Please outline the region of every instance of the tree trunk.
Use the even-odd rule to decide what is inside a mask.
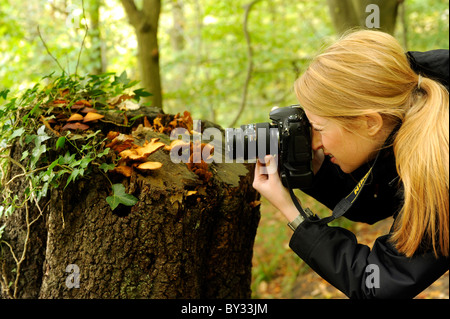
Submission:
[[[140,199],[134,207],[120,206],[113,211],[105,200],[110,194],[110,182],[99,172],[68,186],[65,190],[64,185],[51,191],[51,195],[40,206],[43,211],[42,217],[34,206],[18,209],[7,219],[2,239],[10,245],[0,245],[0,278],[3,298],[233,298],[250,298],[251,268],[253,244],[259,217],[259,207],[255,205],[258,195],[252,187],[253,168],[244,164],[208,164],[213,176],[207,183],[202,181],[182,163],[176,164],[172,162],[167,151],[159,150],[148,158],[163,163],[163,167],[147,176],[138,174],[128,178],[110,175],[111,182],[125,184],[126,192]],[[11,189],[17,189],[18,197],[22,196],[27,182],[23,176],[10,183]],[[168,136],[154,132],[148,132],[140,136],[142,141],[157,137],[168,144]],[[27,245],[25,258],[19,267],[11,252],[20,257],[25,241]],[[20,158],[24,149],[17,143],[10,154],[14,158]],[[20,173],[20,169],[12,165],[10,178]],[[37,217],[36,222],[27,227]]]
[[[336,30],[340,35],[351,29],[357,27],[378,29],[388,33],[393,34],[395,30],[398,7],[403,0],[381,0],[377,1],[369,0],[327,0],[332,20]],[[372,14],[376,14],[379,18],[379,27],[374,27],[367,24],[367,18]],[[368,6],[376,4],[379,9],[379,14],[372,12]]]
[[[139,10],[136,6],[134,0],[121,0],[130,22],[135,29],[138,45],[138,59],[141,81],[141,85],[152,94],[151,98],[152,106],[163,109],[162,100],[162,93],[160,73],[159,62],[159,51],[157,35],[160,10],[161,5],[159,0],[143,0],[143,9]]]
[[[88,1],[88,10],[91,23],[89,29],[89,34],[91,42],[92,51],[91,56],[91,62],[93,66],[89,73],[92,74],[101,74],[106,72],[106,57],[104,53],[104,43],[102,37],[101,27],[100,22],[100,9],[102,5],[101,1],[96,0],[94,1]]]

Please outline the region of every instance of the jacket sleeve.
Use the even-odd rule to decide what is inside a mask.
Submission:
[[[291,249],[322,277],[350,298],[364,299],[369,298],[412,298],[430,285],[449,269],[449,259],[442,257],[437,260],[431,252],[409,258],[402,255],[388,242],[389,234],[378,238],[371,249],[367,246],[358,244],[355,235],[344,228],[334,227],[306,220],[295,231],[290,242]]]

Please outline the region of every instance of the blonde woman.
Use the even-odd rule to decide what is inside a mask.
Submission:
[[[276,172],[269,174],[261,173],[262,164],[257,162],[253,186],[287,217],[289,222],[295,225],[290,247],[316,272],[351,298],[412,298],[431,284],[449,269],[449,149],[448,49],[425,52],[405,52],[393,37],[383,32],[363,30],[348,34],[316,57],[295,84],[296,95],[312,126],[312,147],[315,154],[313,166],[315,174],[313,187],[303,190],[331,209],[350,192],[373,165],[372,169],[358,198],[344,216],[349,219],[371,224],[390,216],[395,219],[389,233],[378,238],[372,247],[358,244],[354,234],[345,229],[302,218]],[[267,156],[265,165],[275,165],[274,158]]]

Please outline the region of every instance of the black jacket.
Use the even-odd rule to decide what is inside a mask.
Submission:
[[[358,244],[355,235],[342,227],[331,227],[327,225],[305,220],[295,231],[290,242],[290,247],[314,270],[327,281],[351,298],[412,298],[430,285],[449,269],[449,259],[444,257],[436,258],[432,252],[424,252],[408,258],[398,252],[389,241],[390,234],[379,237],[371,249],[367,246]],[[398,188],[398,176],[395,165],[395,159],[392,147],[381,151],[377,162],[359,197],[351,208],[344,215],[347,219],[371,224],[391,216],[395,218],[404,201]],[[338,166],[326,159],[315,176],[312,188],[304,191],[331,209],[354,188],[356,184],[367,172],[372,163],[365,164],[350,175],[342,172]],[[449,72],[449,50],[436,50],[425,52],[407,52],[411,66],[415,72],[438,80],[448,88]],[[373,279],[379,274],[379,287]]]

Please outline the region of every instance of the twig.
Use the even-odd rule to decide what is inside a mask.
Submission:
[[[78,56],[77,62],[75,70],[75,75],[77,75],[77,72],[81,56],[82,51],[84,46],[85,40],[87,36],[88,32],[88,25],[86,21],[85,8],[84,4],[84,0],[82,0],[82,6],[83,18],[85,21],[85,26],[86,30],[83,38]]]
[[[39,25],[37,27],[37,31],[40,38],[43,44],[47,51],[47,52],[50,56],[56,62],[59,67],[63,72],[64,75],[65,71],[64,69],[56,58],[52,55],[43,38],[40,32]]]
[[[41,114],[40,119],[43,123],[47,129],[48,129],[52,132],[57,136],[61,136],[60,133],[53,129],[43,115],[42,116]]]
[[[27,198],[24,203],[25,209],[26,234],[23,246],[23,250],[20,259],[17,259],[17,257],[13,250],[12,246],[7,242],[3,240],[0,243],[3,243],[8,246],[11,252],[13,258],[16,264],[16,277],[14,283],[14,287],[13,298],[17,298],[21,266],[26,257],[26,254],[29,242],[31,231],[31,226],[43,215],[42,210],[39,205],[37,200],[33,193],[30,194],[33,199],[39,212],[38,216],[30,222],[28,203]],[[17,166],[22,169],[25,175],[27,174],[26,168],[16,160],[7,155],[0,155],[0,158],[5,158]],[[30,191],[33,187],[32,182],[30,179]]]
[[[235,118],[230,125],[232,128],[236,123],[241,115],[245,107],[248,93],[248,88],[253,70],[253,48],[252,50],[250,35],[248,31],[248,20],[251,8],[258,2],[262,0],[254,0],[245,6],[245,12],[243,25],[243,29],[247,45],[247,51],[248,63],[246,79],[244,85],[242,96],[241,103],[238,113]]]

